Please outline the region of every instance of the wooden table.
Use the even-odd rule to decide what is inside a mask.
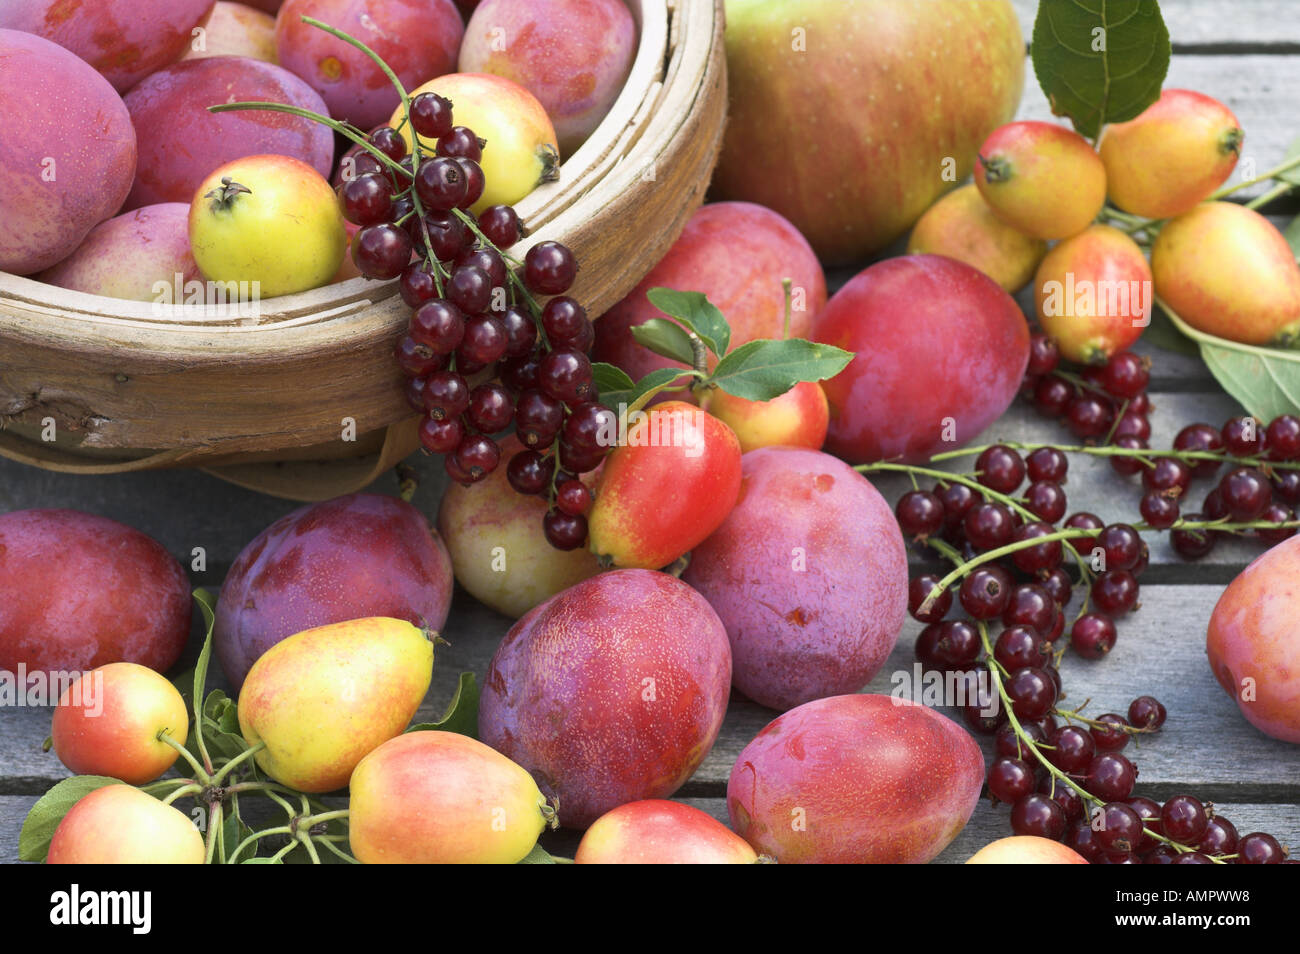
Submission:
[[[1218,547],[1206,560],[1187,565],[1171,552],[1164,535],[1150,535],[1152,563],[1142,580],[1141,609],[1120,622],[1118,645],[1108,658],[1095,664],[1067,654],[1062,671],[1070,705],[1091,697],[1090,712],[1123,711],[1132,697],[1153,693],[1167,705],[1170,719],[1162,732],[1126,749],[1140,766],[1138,791],[1160,800],[1184,791],[1211,800],[1245,832],[1265,829],[1300,850],[1300,747],[1268,739],[1248,725],[1212,677],[1203,652],[1206,623],[1222,589],[1261,548],[1244,541]],[[1235,111],[1247,132],[1243,155],[1259,172],[1280,161],[1300,126],[1300,16],[1287,0],[1169,0],[1162,6],[1176,47],[1166,86],[1195,88],[1223,100]],[[36,507],[72,507],[119,519],[156,537],[181,558],[202,545],[208,554],[207,571],[191,575],[195,584],[216,588],[238,552],[257,532],[293,507],[290,503],[253,494],[192,471],[84,477],[45,473],[0,460],[0,511]],[[0,861],[15,861],[20,823],[31,804],[66,772],[55,756],[40,750],[49,729],[49,710],[0,709]],[[1221,392],[1199,363],[1168,352],[1140,347],[1153,357],[1153,447],[1168,446],[1179,427],[1196,419],[1218,424],[1241,410]],[[432,688],[418,719],[438,716],[450,698],[460,671],[482,672],[510,622],[459,591],[445,633],[452,645],[440,649]],[[736,754],[776,714],[737,697],[732,702],[719,740],[697,774],[676,796],[726,821],[725,785]],[[1074,457],[1067,486],[1071,510],[1088,509],[1108,520],[1137,521],[1138,489],[1095,458]],[[1009,834],[1006,806],[992,807],[986,799],[940,861],[959,863],[988,841]],[[1071,442],[1069,433],[1018,403],[984,435],[988,439]],[[422,478],[414,503],[432,516],[445,482],[440,464],[417,455],[411,460]],[[892,657],[866,691],[890,692],[890,673],[913,666],[912,646],[919,626],[909,620]],[[1046,119],[1050,114],[1027,63],[1022,117]],[[577,836],[562,831],[545,839],[551,850],[570,855]],[[881,479],[874,481],[892,502],[907,487],[905,480]],[[1015,0],[1027,40],[1032,24],[1034,0]],[[387,476],[372,489],[395,493],[394,480]],[[834,288],[852,275],[852,270],[829,276]],[[1193,496],[1199,504],[1209,486],[1199,482]],[[198,651],[194,639],[185,663]]]

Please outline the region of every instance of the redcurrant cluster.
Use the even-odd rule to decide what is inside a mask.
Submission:
[[[1152,432],[1148,418],[1151,408],[1146,390],[1150,379],[1150,361],[1128,351],[1116,352],[1105,365],[1088,366],[1072,371],[1063,368],[1056,344],[1042,333],[1031,336],[1030,356],[1022,391],[1040,414],[1053,419],[1061,419],[1080,440],[1129,447],[1144,447]]]
[[[507,463],[508,483],[521,494],[545,495],[550,505],[542,523],[549,543],[561,550],[584,545],[592,493],[579,477],[597,468],[610,448],[613,411],[599,404],[589,357],[595,332],[583,306],[567,294],[578,268],[571,250],[550,240],[531,246],[522,263],[507,255],[523,231],[514,208],[499,204],[471,213],[487,185],[479,162],[485,143],[466,127],[454,125],[451,101],[431,92],[412,98],[408,113],[414,147],[393,127],[380,127],[347,156],[352,174],[339,188],[344,217],[361,228],[352,239],[352,260],[365,277],[398,281],[402,300],[413,310],[407,331],[395,347],[396,362],[407,379],[407,402],[423,415],[418,436],[426,452],[442,454],[449,477],[466,486],[486,478],[501,462],[497,438],[513,425],[524,448]],[[437,141],[433,157],[424,155],[421,140]]]

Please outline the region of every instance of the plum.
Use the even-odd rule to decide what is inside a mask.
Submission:
[[[0,270],[26,275],[48,268],[71,253],[95,225],[116,213],[129,191],[137,159],[136,135],[125,105],[105,79],[77,57],[56,44],[30,34],[0,28],[0,127],[5,130],[0,146]]]
[[[562,154],[571,155],[599,124],[620,93],[636,53],[637,27],[623,0],[485,0],[476,8],[467,26],[459,54],[459,73],[492,73],[512,80],[529,90],[541,102],[553,122]]]
[[[275,42],[275,18],[269,13],[255,9],[242,2],[217,1],[203,29],[202,44],[197,37],[184,55],[184,60],[226,55],[244,56],[272,63],[278,63]]]
[[[790,277],[794,293],[789,333],[793,337],[809,337],[813,316],[826,302],[826,286],[823,271],[808,243],[784,217],[761,206],[743,202],[722,202],[705,205],[695,212],[668,253],[630,293],[595,322],[596,340],[592,359],[615,364],[636,379],[657,368],[681,364],[655,354],[634,340],[631,328],[663,314],[646,299],[646,291],[657,286],[705,293],[727,318],[732,330],[731,347],[759,338],[779,338],[784,336],[784,295],[781,279]]]
[[[890,506],[868,480],[838,459],[815,450],[771,446],[744,454],[741,499],[720,527],[695,549],[683,578],[709,601],[726,628],[733,654],[733,685],[748,697],[770,708],[788,709],[817,698],[857,691],[876,674],[895,646],[907,608],[908,572],[904,540]]]
[[[95,227],[72,255],[36,277],[46,283],[86,293],[140,301],[158,301],[160,294],[154,283],[163,282],[171,289],[202,278],[190,247],[187,224],[190,208],[186,203],[164,203],[143,207],[108,220]]]
[[[557,799],[560,824],[582,828],[621,803],[671,796],[694,772],[715,742],[726,710],[731,673],[731,655],[723,625],[705,599],[676,577],[655,571],[631,569],[605,572],[564,591],[531,611],[511,628],[494,654],[485,678],[479,712],[480,738],[531,772],[543,793]]]
[[[307,119],[271,111],[207,112],[208,105],[247,101],[269,101],[297,106],[323,114],[328,111],[323,101],[307,84],[282,67],[245,57],[218,56],[177,62],[149,76],[124,97],[140,141],[139,163],[126,208],[166,202],[191,202],[197,187],[212,170],[239,157],[262,154],[281,154],[302,160],[328,179],[331,170],[334,144],[330,129]]]
[[[1213,674],[1250,723],[1270,737],[1300,744],[1300,636],[1295,628],[1300,605],[1300,537],[1292,537],[1261,554],[1229,584],[1217,602],[1208,624],[1207,653]]]
[[[822,383],[832,410],[826,450],[855,464],[893,458],[916,464],[938,450],[969,442],[1004,412],[1016,395],[1029,359],[1029,329],[1019,306],[995,281],[967,264],[938,255],[912,255],[885,260],[868,267],[846,283],[817,315],[813,324],[813,338],[857,353],[842,373]]]
[[[285,0],[276,21],[276,46],[280,63],[303,79],[321,95],[335,118],[344,119],[365,130],[385,122],[401,100],[391,81],[368,56],[352,46],[301,20],[306,15],[343,31],[368,45],[387,63],[408,90],[432,78],[456,71],[456,57],[465,30],[461,15],[449,0]]]
[[[557,593],[596,574],[601,568],[595,556],[587,550],[558,551],[545,538],[541,524],[549,506],[543,497],[519,495],[509,484],[504,463],[524,448],[516,436],[509,435],[500,441],[502,464],[483,480],[468,486],[451,481],[443,496],[438,515],[438,530],[447,545],[456,579],[469,593],[494,610],[516,618]],[[590,483],[595,474],[585,479]]]
[[[819,699],[789,711],[768,724],[740,753],[730,775],[726,797],[732,828],[758,851],[772,856],[780,863],[926,863],[939,854],[966,825],[978,801],[985,775],[982,753],[969,734],[942,714],[920,705],[882,695],[856,694]]]
[[[5,0],[0,7],[0,28],[10,28],[36,34],[71,51],[101,73],[119,93],[124,93],[146,76],[180,57],[191,41],[193,29],[202,24],[213,8],[214,0]]]
[[[395,497],[358,493],[299,508],[274,522],[241,551],[222,586],[213,641],[223,671],[238,691],[250,667],[268,649],[285,638],[306,629],[366,617],[391,617],[432,629],[443,627],[450,607],[453,584],[451,564],[444,545],[418,509]]]
[[[67,509],[38,509],[12,512],[0,516],[0,671],[17,672],[20,665],[30,672],[81,672],[114,662],[134,662],[162,673],[176,662],[189,636],[192,608],[189,582],[179,562],[159,543],[144,533],[104,517]]]

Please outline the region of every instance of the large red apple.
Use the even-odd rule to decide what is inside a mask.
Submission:
[[[1029,330],[1019,306],[995,281],[969,265],[942,256],[918,255],[883,260],[855,276],[833,296],[814,321],[813,338],[857,353],[842,373],[822,383],[832,410],[826,448],[854,464],[891,458],[919,463],[935,452],[968,443],[1004,412],[1016,395],[1028,361]]]
[[[720,197],[754,201],[777,211],[794,223],[828,264],[858,261],[904,233],[932,201],[969,175],[978,146],[991,131],[1014,116],[1023,88],[1024,41],[1011,3],[1001,0],[854,0],[726,0],[729,115],[722,156],[712,184]]]
[[[702,292],[723,313],[731,327],[731,348],[758,338],[782,338],[785,332],[785,300],[782,279],[791,279],[792,301],[789,336],[808,338],[813,316],[827,300],[824,273],[807,241],[784,217],[752,203],[725,202],[706,205],[697,210],[667,254],[624,299],[615,305],[596,322],[596,341],[592,359],[617,365],[636,380],[657,368],[682,365],[656,354],[634,341],[631,328],[663,314],[647,300],[646,292],[655,287]]]

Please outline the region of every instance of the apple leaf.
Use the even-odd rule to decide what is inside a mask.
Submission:
[[[1275,178],[1295,186],[1300,186],[1300,166],[1293,166],[1275,175]],[[1300,155],[1300,136],[1292,141],[1284,157],[1284,160],[1290,160]]]
[[[1030,54],[1038,81],[1055,115],[1069,116],[1077,132],[1094,139],[1104,124],[1131,120],[1158,99],[1169,64],[1171,51],[1169,34],[1155,0],[1040,0],[1033,31]]]
[[[655,369],[633,384],[625,389],[610,390],[600,389],[600,403],[616,412],[633,407],[657,393],[674,385],[680,379],[688,381],[694,378],[695,372],[675,367]]]
[[[82,798],[91,792],[108,785],[123,784],[119,779],[93,775],[82,775],[61,780],[34,804],[25,819],[19,837],[19,857],[22,861],[43,862],[47,855],[54,832],[68,811]]]
[[[1172,324],[1187,337],[1198,344],[1202,360],[1227,393],[1238,401],[1247,413],[1267,422],[1280,415],[1300,413],[1300,352],[1246,345],[1209,335],[1188,325],[1163,303],[1159,302]]]
[[[745,343],[721,359],[709,381],[729,394],[752,401],[768,401],[784,393],[800,382],[821,380],[832,377],[844,369],[854,357],[853,353],[830,345],[799,339],[759,339]]]
[[[1283,235],[1287,240],[1296,258],[1300,260],[1300,216],[1297,217],[1291,221],[1283,231]]]
[[[656,287],[647,291],[647,299],[657,308],[678,321],[688,330],[696,334],[712,352],[720,357],[726,354],[730,344],[731,331],[724,315],[703,293]],[[691,363],[691,358],[686,358],[687,363]]]
[[[1148,344],[1191,357],[1196,357],[1200,354],[1198,345],[1179,331],[1161,308],[1154,308],[1152,312],[1149,325],[1142,333],[1142,340]]]
[[[632,335],[637,342],[659,355],[690,365],[694,359],[690,338],[681,325],[665,319],[653,318],[631,328]]]
[[[464,672],[460,674],[456,691],[442,717],[437,722],[416,724],[408,728],[406,732],[423,731],[450,731],[477,739],[478,725],[478,712],[480,692],[474,672]]]
[[[518,864],[565,864],[572,863],[571,859],[564,858],[552,855],[537,843],[532,849]]]
[[[593,385],[602,396],[609,392],[630,390],[634,387],[634,383],[630,376],[617,366],[601,362],[592,362]]]

